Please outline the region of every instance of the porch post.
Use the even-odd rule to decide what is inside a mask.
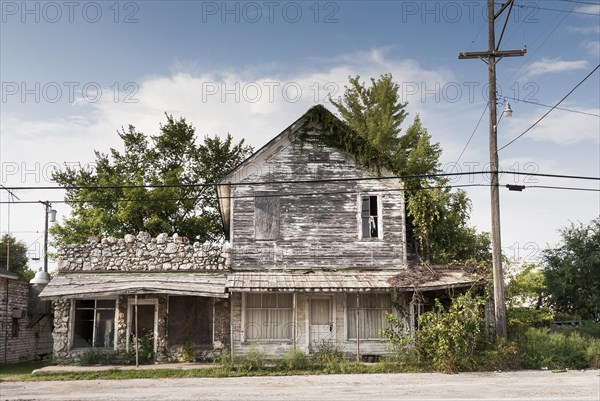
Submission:
[[[139,354],[138,325],[138,298],[136,293],[135,296],[135,351],[136,363],[136,367],[139,367]]]
[[[355,315],[356,337],[356,359],[358,363],[360,360],[360,338],[359,331],[360,327],[359,320],[359,305],[360,296],[359,298],[359,293],[357,290],[356,297],[356,304]]]
[[[298,324],[297,315],[297,292],[293,292],[293,333],[292,331],[293,338],[293,349],[296,350],[297,336],[297,322]]]

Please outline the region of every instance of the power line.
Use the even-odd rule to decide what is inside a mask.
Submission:
[[[58,187],[54,186],[50,187],[10,187],[7,189],[16,190],[84,190],[89,189],[93,190],[110,189],[132,189],[155,188],[199,188],[223,186],[238,186],[288,184],[303,184],[324,183],[347,182],[354,182],[378,180],[396,180],[416,178],[432,178],[477,175],[482,174],[489,174],[491,171],[474,171],[451,173],[440,173],[401,175],[393,176],[371,177],[349,178],[341,178],[306,180],[257,181],[226,183],[171,184],[118,185],[102,186],[78,186]],[[540,173],[511,171],[501,171],[497,172],[503,174],[507,174],[571,179],[592,180],[600,180],[600,177]]]
[[[314,196],[323,196],[345,194],[358,194],[364,192],[356,190],[344,190],[346,191],[308,192],[274,193],[225,196],[220,197],[220,199],[247,199],[262,198],[285,197]],[[150,199],[146,198],[126,199],[104,199],[72,200],[70,201],[60,200],[48,201],[51,203],[103,203],[126,202],[152,202],[175,201],[197,200],[197,197],[190,197],[188,198],[162,198]],[[429,190],[445,188],[481,187],[487,187],[491,184],[473,183],[471,184],[450,185],[415,188],[411,190]],[[369,193],[398,192],[406,191],[406,189],[400,188],[387,188],[389,189],[368,190]],[[12,204],[30,204],[37,203],[37,201],[19,201]],[[5,203],[3,200],[0,204]]]
[[[477,130],[490,104],[486,103],[486,106],[483,111],[472,133],[469,138],[460,154],[455,163],[456,164],[458,164],[461,158],[466,150]]]
[[[600,14],[580,11],[576,11],[570,10],[568,11],[550,8],[545,7],[541,7],[538,5],[531,5],[519,3],[515,3],[514,6],[521,8],[530,8],[548,11],[565,12],[573,14],[587,15],[594,16],[600,16]]]
[[[572,187],[552,186],[551,186],[532,185],[534,186],[524,186],[527,188],[535,188],[548,189],[569,190],[583,191],[600,192],[600,189],[596,188],[592,188]]]
[[[352,191],[307,192],[279,193],[260,194],[225,196],[219,198],[224,199],[244,199],[267,198],[301,197],[308,196],[327,196],[345,194],[359,194],[363,191]],[[188,198],[159,198],[153,199],[143,198],[127,199],[123,198],[117,199],[93,199],[69,201],[61,200],[53,200],[48,202],[61,204],[78,203],[118,203],[141,202],[155,202],[176,201],[197,200],[196,196]],[[519,189],[532,188],[585,191],[600,192],[600,189],[579,187],[550,186],[536,185],[521,185]],[[491,184],[473,183],[474,184],[451,185],[415,188],[410,190],[430,190],[446,188],[491,187]],[[405,189],[382,189],[378,190],[369,190],[368,193],[384,193],[408,191]],[[38,203],[38,201],[16,201],[11,204],[33,204]],[[504,185],[500,184],[500,186],[505,186],[508,188],[510,184]],[[7,204],[3,200],[0,204]]]
[[[498,149],[499,152],[520,138],[533,128],[549,114],[580,86],[582,84],[596,71],[600,68],[600,64],[599,64],[584,78],[572,89],[557,103],[548,111],[534,123],[528,128],[523,132],[505,145]]]
[[[517,98],[508,96],[501,96],[504,98],[516,101],[517,102],[522,102],[535,105],[549,108],[553,107],[553,106],[540,103]],[[555,109],[569,112],[598,117],[600,118],[600,114],[596,114],[582,111],[578,110],[563,108],[559,107],[555,107]]]
[[[554,33],[557,29],[569,15],[569,10],[568,12],[569,5],[566,5],[563,10],[557,10],[564,14],[561,19],[561,15],[559,14],[537,35],[533,41],[531,41],[530,46],[533,46],[539,39],[543,37],[543,40],[539,46],[534,50],[529,52],[529,56],[508,78],[503,81],[503,85],[510,79],[520,72],[524,66],[534,61],[533,57],[541,49]],[[556,21],[558,21],[550,31],[550,32],[546,34],[546,31],[551,28]],[[526,18],[522,18],[522,23],[524,22]],[[570,10],[571,10],[575,7],[573,6]]]
[[[560,1],[570,3],[584,4],[589,5],[593,5],[600,6],[600,3],[596,2],[592,2],[579,0],[558,0]]]

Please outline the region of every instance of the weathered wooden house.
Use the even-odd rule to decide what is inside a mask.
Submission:
[[[396,313],[395,303],[409,312],[405,319],[410,329],[417,315],[427,307],[427,294],[472,285],[477,279],[459,270],[424,271],[408,264],[403,184],[377,165],[382,156],[363,139],[350,131],[322,106],[317,105],[229,173],[216,187],[227,244],[189,244],[185,238],[163,234],[153,239],[146,232],[119,239],[109,238],[84,244],[63,246],[59,251],[59,273],[44,290],[41,297],[56,299],[54,342],[54,357],[69,359],[90,348],[129,350],[137,333],[150,332],[157,361],[186,360],[186,352],[210,351],[230,347],[235,356],[256,348],[270,357],[278,357],[293,349],[312,352],[323,343],[334,343],[348,354],[358,356],[385,354],[386,346],[381,340],[381,329],[387,326],[386,313]]]
[[[386,313],[397,313],[394,303],[401,305],[409,314],[406,327],[410,327],[417,314],[425,308],[424,297],[413,298],[417,281],[421,293],[471,285],[476,279],[460,271],[437,271],[426,279],[413,280],[415,273],[407,260],[405,207],[403,184],[377,165],[382,156],[322,106],[316,106],[228,174],[220,183],[218,191],[223,224],[232,247],[230,270],[226,285],[231,301],[232,352],[237,355],[255,347],[271,357],[279,356],[294,348],[311,353],[324,342],[333,342],[349,355],[378,355],[387,351],[380,331],[387,326]]]

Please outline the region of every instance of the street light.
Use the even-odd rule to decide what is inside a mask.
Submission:
[[[45,207],[45,220],[44,243],[44,261],[43,270],[36,273],[34,278],[30,282],[30,284],[39,285],[45,285],[49,283],[51,278],[48,272],[48,257],[47,253],[48,247],[48,228],[49,222],[55,222],[56,218],[57,210],[51,209],[51,205],[48,201],[44,202],[40,201]]]

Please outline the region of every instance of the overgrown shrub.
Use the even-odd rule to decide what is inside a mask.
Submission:
[[[256,348],[251,348],[240,357],[239,364],[240,368],[245,371],[256,371],[264,369],[266,361],[265,355]]]
[[[119,360],[117,352],[110,350],[93,348],[89,348],[78,355],[77,361],[79,365],[100,365],[113,364]]]
[[[326,369],[330,369],[337,366],[344,361],[344,354],[342,350],[336,343],[332,341],[322,340],[315,346],[311,358],[312,363],[317,366],[322,367]]]
[[[294,370],[305,370],[310,368],[311,363],[309,356],[305,353],[297,349],[293,349],[285,355],[282,359],[280,363],[283,369]]]
[[[573,332],[568,335],[561,333],[552,333],[546,328],[529,328],[521,339],[518,344],[521,362],[524,368],[538,369],[542,368],[555,369],[562,369],[566,368],[579,369],[590,367],[597,363],[600,358],[600,340],[582,336],[577,332]]]
[[[435,370],[451,372],[475,369],[478,353],[490,348],[486,337],[485,322],[483,315],[484,301],[481,297],[474,296],[469,292],[454,299],[450,307],[446,310],[440,302],[436,300],[436,308],[438,312],[427,312],[419,317],[420,328],[415,335],[415,350],[420,361],[427,363]]]

